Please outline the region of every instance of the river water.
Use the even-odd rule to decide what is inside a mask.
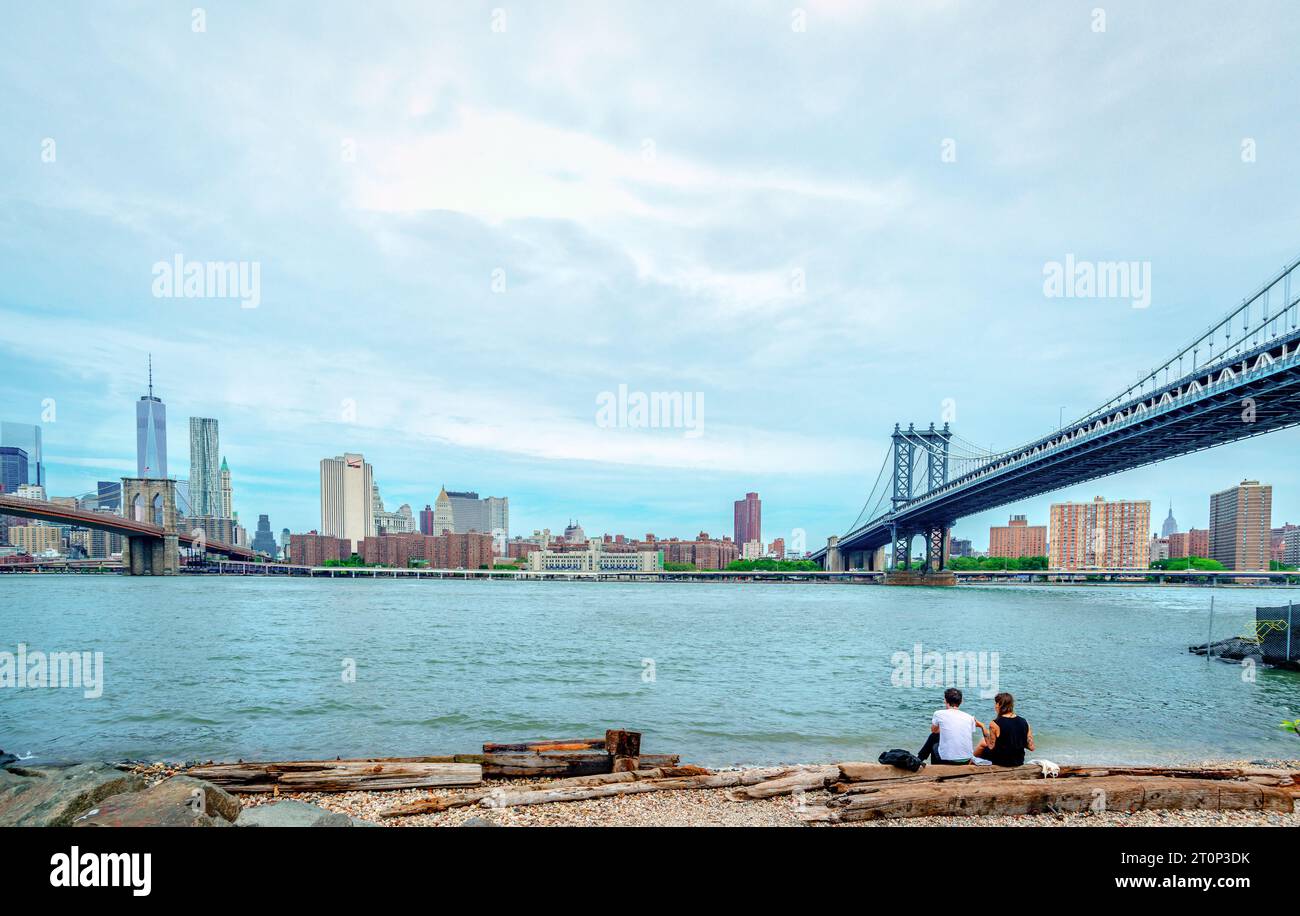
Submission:
[[[1037,735],[1040,755],[1059,761],[1139,762],[1300,757],[1300,740],[1278,724],[1300,716],[1300,674],[1269,669],[1244,677],[1241,666],[1189,655],[1188,645],[1205,641],[1213,594],[1215,638],[1243,633],[1252,625],[1254,607],[1300,600],[1300,591],[1252,588],[983,586],[931,589],[832,584],[744,584],[439,581],[0,575],[0,652],[103,652],[103,690],[0,687],[0,748],[37,759],[276,759],[476,752],[483,742],[595,736],[614,726],[641,730],[646,753],[680,753],[685,761],[709,765],[871,759],[891,746],[918,750],[943,690],[925,684],[925,652],[976,653],[965,675],[966,710],[987,719],[992,689],[1011,690]]]

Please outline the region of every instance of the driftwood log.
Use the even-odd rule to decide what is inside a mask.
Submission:
[[[545,788],[554,789],[598,786],[609,784],[668,778],[709,775],[712,771],[705,768],[693,766],[681,766],[637,770],[570,778],[552,782]],[[500,789],[481,788],[454,796],[432,796],[385,810],[378,815],[384,818],[399,817],[441,812],[452,808],[476,805],[486,796]]]
[[[528,805],[579,801],[588,799],[663,791],[733,787],[758,783],[790,772],[790,768],[780,767],[668,778],[638,780],[591,786],[555,787],[545,786],[532,789],[508,790],[501,788],[486,793],[479,802],[482,807],[501,808]]]
[[[603,774],[614,772],[614,759],[633,759],[613,757],[602,749],[525,751],[521,752],[485,752],[483,756],[483,775],[488,778],[519,777],[572,777]],[[636,765],[631,769],[650,769],[665,766],[677,766],[680,762],[680,755],[653,755],[643,754],[636,758]]]
[[[1083,778],[1022,779],[1011,777],[925,782],[917,784],[881,785],[878,791],[832,796],[822,804],[807,806],[795,814],[804,821],[829,823],[890,818],[943,816],[1014,815],[1092,811],[1176,810],[1180,809],[1293,811],[1294,802],[1287,790],[1244,781],[1163,776],[1108,775]]]
[[[475,763],[460,763],[420,758],[392,758],[371,760],[248,762],[204,765],[188,768],[187,775],[210,782],[233,793],[367,791],[456,786],[476,787],[482,780],[482,767]]]

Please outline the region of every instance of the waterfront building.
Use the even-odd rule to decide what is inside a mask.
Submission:
[[[1015,515],[1010,517],[1007,526],[991,526],[989,536],[989,556],[1014,558],[1047,556],[1047,525],[1028,526],[1026,515]]]
[[[401,568],[419,565],[437,569],[471,569],[490,568],[493,563],[493,538],[489,534],[474,532],[461,534],[450,532],[439,535],[425,535],[414,532],[380,534],[363,539],[357,552],[365,564]]]
[[[431,505],[427,504],[419,514],[419,530],[421,534],[428,535],[434,534],[433,528],[434,524],[434,512]]]
[[[1178,532],[1178,525],[1172,513],[1172,504],[1170,504],[1168,514],[1162,525],[1161,533],[1161,537],[1167,538]]]
[[[1199,557],[1204,558],[1209,556],[1208,535],[1208,529],[1199,529],[1193,528],[1185,532],[1174,533],[1169,536],[1169,558]]]
[[[34,556],[52,551],[60,554],[64,552],[64,533],[62,528],[58,526],[37,524],[30,524],[25,526],[14,526],[9,528],[8,539],[11,545],[17,547],[23,552]]]
[[[1153,563],[1157,561],[1170,559],[1170,537],[1163,537],[1153,534],[1150,542],[1149,551],[1149,562]]]
[[[137,445],[137,478],[167,478],[166,405],[153,393],[151,359],[150,357],[148,394],[140,398],[136,405]]]
[[[743,545],[751,541],[761,541],[761,502],[756,492],[748,492],[743,499],[734,501],[734,543]]]
[[[965,557],[969,558],[973,555],[972,544],[969,539],[962,539],[950,538],[950,556],[955,557]]]
[[[294,564],[310,566],[323,566],[327,560],[340,561],[348,559],[353,551],[351,542],[344,538],[321,534],[313,530],[305,534],[290,534],[290,555]]]
[[[1300,527],[1286,522],[1283,526],[1272,528],[1270,534],[1270,555],[1272,561],[1285,564],[1285,544],[1287,533]]]
[[[260,514],[255,536],[251,543],[252,549],[274,558],[277,552],[275,538],[270,527],[268,514]]]
[[[347,453],[339,457],[322,459],[320,463],[321,495],[321,535],[347,539],[355,552],[361,540],[377,534],[373,511],[373,469],[361,454]]]
[[[775,538],[770,545],[768,551],[768,556],[780,559],[785,559],[785,543],[783,538]]]
[[[27,477],[20,483],[29,483],[42,486],[46,485],[42,453],[42,426],[15,422],[3,421],[0,425],[0,448],[17,448],[23,450],[27,458]],[[6,493],[13,491],[6,488]]]
[[[741,558],[747,560],[753,560],[760,559],[763,555],[763,548],[761,542],[755,540],[751,540],[743,543],[741,550]]]
[[[1284,549],[1282,562],[1286,565],[1294,567],[1300,567],[1300,526],[1289,526],[1284,536]]]
[[[589,541],[586,550],[572,551],[539,550],[528,554],[529,569],[533,571],[602,572],[620,571],[637,572],[657,572],[663,569],[664,556],[662,551],[643,550],[634,552],[606,550],[602,540]]]
[[[291,542],[291,535],[290,528],[283,528],[280,536],[279,547],[280,558],[288,562],[290,556]]]
[[[219,447],[218,421],[213,418],[189,417],[190,487],[191,511],[194,516],[229,516],[221,511],[223,483]]]
[[[24,449],[14,446],[0,446],[0,492],[11,494],[16,493],[20,485],[27,485],[29,469],[28,453]]]
[[[1054,569],[1117,568],[1148,569],[1150,564],[1150,502],[1125,500],[1108,501],[1099,496],[1089,503],[1068,502],[1051,506],[1050,515],[1049,566]]]
[[[1271,487],[1252,480],[1243,480],[1240,484],[1212,495],[1210,503],[1209,556],[1231,570],[1265,570],[1270,567]]]

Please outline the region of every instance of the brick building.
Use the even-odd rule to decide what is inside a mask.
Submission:
[[[1024,515],[1011,516],[1007,526],[990,526],[988,555],[992,557],[1020,558],[1024,557],[1047,556],[1047,525],[1029,526]]]

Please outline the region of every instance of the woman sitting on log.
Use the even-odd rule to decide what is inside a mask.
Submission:
[[[1014,712],[1014,696],[1006,691],[995,695],[994,701],[997,717],[983,728],[984,738],[975,749],[974,756],[989,760],[994,765],[1008,767],[1021,766],[1024,762],[1026,750],[1035,751],[1032,730],[1027,721]]]

